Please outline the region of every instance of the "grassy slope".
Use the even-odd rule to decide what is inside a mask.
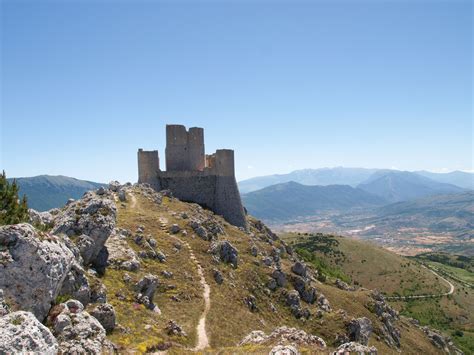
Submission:
[[[319,252],[315,253],[330,265],[339,268],[354,281],[367,288],[376,288],[390,295],[395,294],[427,294],[445,292],[449,289],[446,284],[425,268],[422,268],[420,263],[417,259],[403,257],[378,247],[362,241],[341,237],[334,237],[340,244],[334,249],[343,252],[344,257],[337,253],[325,254]],[[474,353],[474,290],[451,279],[456,288],[452,296],[440,298],[391,302],[402,314],[418,319],[422,325],[428,325],[441,330],[446,334],[452,336],[456,344],[467,353]],[[438,263],[421,260],[424,262],[449,272],[464,280],[470,280],[473,274],[466,270]],[[280,237],[288,241],[296,241],[302,238],[307,239],[307,237],[289,233]],[[463,335],[459,335],[456,330],[462,331]]]
[[[365,316],[371,318],[376,329],[382,325],[365,306],[370,300],[367,291],[347,292],[326,284],[317,284],[317,288],[326,295],[334,311],[326,314],[320,320],[313,317],[308,321],[295,319],[281,299],[281,290],[269,294],[265,294],[265,285],[272,270],[262,265],[258,266],[252,263],[259,259],[250,255],[251,237],[219,218],[226,231],[228,240],[239,250],[239,265],[236,270],[225,264],[214,264],[208,252],[209,242],[192,236],[192,231],[179,216],[179,212],[185,212],[192,216],[194,208],[192,204],[183,203],[177,200],[165,198],[162,205],[157,205],[135,192],[138,204],[133,209],[128,201],[125,207],[118,206],[118,226],[134,231],[139,224],[145,225],[145,234],[151,234],[157,239],[159,248],[168,255],[166,263],[155,261],[142,262],[142,268],[137,272],[128,272],[136,280],[147,272],[156,274],[165,269],[175,273],[174,279],[167,280],[160,278],[161,282],[171,283],[176,286],[176,290],[166,291],[162,286],[155,296],[155,302],[162,311],[162,316],[140,307],[134,307],[131,285],[125,285],[122,280],[123,272],[109,269],[103,279],[108,289],[109,300],[117,310],[119,324],[130,328],[128,335],[118,330],[109,335],[110,339],[121,347],[121,351],[132,350],[144,351],[146,347],[164,341],[174,341],[176,345],[171,352],[179,352],[179,346],[192,347],[195,342],[196,335],[195,328],[204,306],[195,265],[190,261],[187,249],[183,247],[178,254],[173,251],[174,240],[161,229],[159,218],[166,218],[169,225],[176,223],[188,230],[188,236],[179,238],[186,238],[203,268],[205,277],[211,288],[211,305],[206,325],[213,353],[235,351],[246,353],[264,351],[260,346],[250,346],[242,349],[234,347],[247,334],[253,330],[263,330],[268,332],[279,326],[285,325],[297,327],[322,337],[328,344],[331,350],[336,333],[344,333],[344,317],[338,310],[343,308],[348,314],[348,318]],[[438,353],[417,328],[401,320],[399,324],[402,332],[402,352],[407,354],[430,353]],[[168,319],[175,319],[188,334],[187,338],[169,338],[163,330]],[[397,353],[374,335],[368,343],[377,347],[381,354]],[[242,300],[250,294],[256,295],[259,312],[251,313]],[[212,268],[218,268],[224,274],[225,280],[222,285],[217,285],[212,276]],[[169,298],[174,294],[188,293],[194,296],[190,299],[177,303]],[[271,247],[268,243],[260,241],[257,234],[253,241],[260,250],[270,251]],[[282,268],[288,273],[291,265],[289,259],[283,258]],[[118,291],[123,292],[128,298],[124,301],[119,300],[114,294]],[[274,304],[278,311],[274,313],[270,311],[270,303]],[[192,276],[193,280],[184,277],[185,271]],[[314,315],[316,306],[309,306]],[[145,330],[146,324],[151,325],[151,329]],[[130,241],[130,246],[135,248],[134,243]]]
[[[316,252],[315,254],[332,266],[340,268],[352,281],[370,289],[378,289],[385,294],[390,295],[432,294],[445,292],[450,289],[446,284],[439,280],[429,271],[425,269],[416,261],[408,259],[369,243],[357,240],[337,236],[333,238],[339,243],[333,249],[342,252],[343,256],[339,254]],[[288,233],[280,236],[285,240],[289,242],[296,242],[299,240],[305,240],[309,236]]]

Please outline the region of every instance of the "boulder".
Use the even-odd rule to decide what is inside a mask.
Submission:
[[[224,278],[221,272],[217,269],[213,269],[213,276],[217,284],[222,284],[224,280]]]
[[[272,278],[275,279],[276,283],[279,287],[285,287],[287,282],[285,273],[280,270],[274,270],[272,274]]]
[[[75,259],[73,253],[66,246],[60,237],[44,233],[38,233],[30,224],[19,224],[0,227],[0,283],[0,289],[4,290],[5,298],[23,310],[30,311],[41,321],[45,318],[52,304],[60,292],[62,285],[70,270]]]
[[[52,320],[54,333],[59,344],[59,352],[67,354],[101,354],[113,349],[112,345],[106,340],[106,331],[97,319],[83,310],[82,304],[74,299],[62,304],[58,308],[62,311]]]
[[[76,201],[65,207],[65,209],[55,217],[52,233],[57,234],[65,234],[69,236],[80,236],[77,243],[85,266],[94,262],[101,252],[108,238],[114,230],[116,221],[116,209],[112,194],[104,189],[104,193],[100,194],[92,192],[87,192],[80,200]]]
[[[329,302],[325,296],[323,295],[325,294],[320,293],[318,296],[317,301],[319,308],[325,312],[329,312],[331,311],[331,307]]]
[[[121,185],[119,181],[113,181],[109,182],[109,189],[114,192],[118,192],[121,187]]]
[[[112,305],[107,303],[102,303],[104,304],[100,304],[93,309],[90,314],[97,319],[107,332],[111,331],[115,328],[116,322],[116,316],[115,311]]]
[[[175,234],[179,233],[181,229],[178,224],[174,224],[170,227],[169,231],[171,234]]]
[[[219,241],[211,243],[209,251],[213,254],[219,257],[222,262],[232,264],[236,268],[238,264],[238,251],[229,241],[225,240],[223,241]]]
[[[257,301],[255,297],[256,296],[250,295],[244,298],[244,302],[247,306],[251,312],[257,312],[258,310]]]
[[[333,355],[337,355],[356,354],[365,355],[363,354],[372,355],[377,355],[377,350],[374,346],[370,347],[360,344],[356,342],[348,342],[350,343],[346,343],[339,346],[336,351],[331,354]]]
[[[292,306],[294,305],[299,306],[300,304],[300,298],[299,293],[295,290],[291,290],[293,291],[289,291],[286,296],[286,303],[288,306]]]
[[[112,267],[112,268],[130,271],[137,271],[140,267],[140,262],[135,251],[131,248],[129,246],[125,238],[122,237],[123,233],[122,235],[116,232],[111,234],[107,240],[105,245],[108,251],[108,265]]]
[[[45,226],[43,225],[49,226],[52,224],[53,220],[53,215],[49,212],[48,211],[42,212],[37,211],[33,209],[28,209],[29,218],[29,222],[35,225]]]
[[[153,303],[154,294],[159,283],[159,280],[157,276],[150,274],[146,275],[140,280],[136,283],[135,288],[137,292],[136,298],[138,302],[144,304],[147,308],[152,309],[155,307]]]
[[[55,338],[49,329],[39,322],[37,318],[32,313],[23,311],[18,311],[6,315],[0,318],[0,354],[25,354],[29,353],[46,354],[58,354],[58,344]]]
[[[317,336],[308,334],[304,331],[299,329],[284,326],[276,328],[272,333],[267,335],[262,331],[253,331],[243,338],[239,345],[239,346],[251,344],[258,344],[265,345],[274,344],[299,346],[303,346],[312,349],[316,349],[320,350],[326,348],[326,344],[324,340]]]
[[[355,291],[355,288],[350,286],[345,282],[339,279],[336,279],[335,283],[336,287],[337,287],[342,290],[349,291]]]
[[[292,345],[277,345],[270,350],[269,355],[299,355],[300,353],[297,349],[297,348]]]
[[[185,331],[183,329],[178,323],[173,320],[169,320],[165,328],[166,331],[168,335],[181,336],[186,337],[187,335]]]
[[[372,322],[367,317],[361,317],[363,318],[352,319],[349,323],[347,327],[348,337],[349,335],[350,340],[359,343],[363,345],[367,345],[373,330]]]
[[[291,269],[294,274],[304,277],[306,277],[307,267],[304,263],[298,261],[296,262],[295,262]]]
[[[121,202],[125,202],[127,199],[126,195],[126,191],[122,189],[118,191],[118,197]]]

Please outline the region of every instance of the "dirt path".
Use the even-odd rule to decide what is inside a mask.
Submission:
[[[204,310],[199,320],[198,324],[196,328],[197,336],[197,342],[195,347],[189,350],[195,351],[199,351],[204,349],[209,346],[209,340],[206,329],[206,318],[210,308],[210,287],[205,278],[203,270],[192,249],[188,242],[177,237],[167,233],[169,236],[178,240],[185,245],[188,250],[190,255],[190,259],[194,262],[197,268],[197,272],[200,278],[200,283],[203,288],[203,296],[205,304]],[[167,226],[168,220],[165,218],[160,218],[161,229],[167,232],[168,227]]]
[[[396,296],[384,297],[388,300],[399,300],[420,299],[447,296],[453,294],[455,288],[453,284],[445,278],[441,276],[433,270],[423,265],[422,266],[430,271],[436,276],[444,281],[450,286],[450,290],[447,292],[439,294],[419,295],[400,296]]]

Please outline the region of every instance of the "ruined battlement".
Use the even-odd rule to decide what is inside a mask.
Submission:
[[[166,171],[160,171],[158,151],[145,151],[138,149],[138,182],[150,184],[155,190],[170,189],[176,197],[184,201],[197,203],[223,216],[228,222],[237,226],[247,228],[245,214],[235,178],[234,157],[234,151],[229,149],[220,149],[210,155],[205,155],[204,136],[203,128],[193,127],[188,130],[182,125],[166,125],[166,147],[165,151]]]

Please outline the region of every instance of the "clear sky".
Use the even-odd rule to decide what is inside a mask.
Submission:
[[[295,169],[334,166],[440,170],[473,170],[472,74],[472,1],[299,1],[83,1],[1,0],[1,167],[12,177],[46,174],[60,174],[96,181],[137,181],[136,152],[138,148],[159,149],[164,169],[165,123],[176,123],[204,127],[207,153],[219,148],[235,148],[237,179],[267,174],[288,172]]]

